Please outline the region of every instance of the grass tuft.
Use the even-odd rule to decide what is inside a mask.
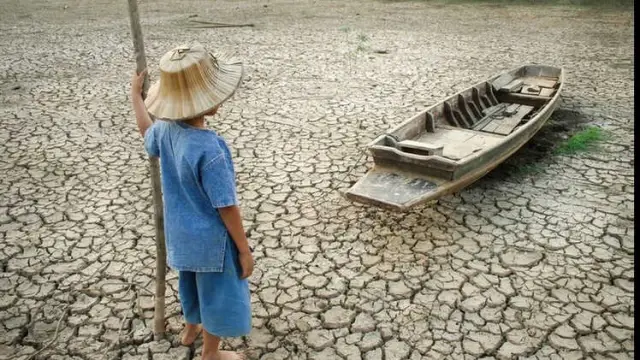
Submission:
[[[564,142],[556,149],[556,153],[561,154],[573,154],[589,150],[595,147],[597,143],[605,139],[607,134],[599,127],[595,126],[590,126],[580,131],[572,136]]]

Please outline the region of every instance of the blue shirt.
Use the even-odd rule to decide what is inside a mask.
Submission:
[[[222,272],[226,244],[230,236],[216,208],[237,205],[235,176],[231,154],[224,139],[211,130],[193,127],[182,122],[173,122],[157,120],[146,132],[144,137],[145,149],[151,157],[160,157],[161,178],[164,202],[164,221],[168,266],[179,271],[210,272]]]

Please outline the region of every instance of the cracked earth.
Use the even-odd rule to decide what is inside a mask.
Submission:
[[[358,1],[158,1],[139,4],[152,79],[158,78],[154,66],[165,51],[182,42],[198,40],[210,48],[233,49],[248,67],[243,87],[209,124],[229,141],[235,158],[239,195],[258,265],[252,278],[253,330],[247,338],[225,340],[224,348],[245,350],[250,359],[633,359],[634,351],[633,21],[631,12],[610,12],[568,7],[533,7]],[[127,96],[134,63],[126,1],[4,1],[0,15],[0,123],[0,193],[0,359],[109,359],[138,360],[199,359],[199,341],[193,349],[177,345],[182,321],[175,272],[169,272],[167,291],[167,340],[153,341],[152,330],[155,250],[148,166]],[[339,195],[368,170],[373,161],[359,152],[375,136],[434,102],[483,79],[523,63],[543,63],[566,67],[567,79],[560,108],[526,148],[482,180],[462,192],[400,214],[351,203]],[[579,155],[529,158],[540,144],[568,137],[579,123],[600,125],[612,134],[597,150]],[[189,15],[203,20],[255,24],[255,28],[189,29],[184,24]],[[504,170],[526,162],[543,166],[535,175]],[[365,34],[371,41],[358,52],[358,34]]]

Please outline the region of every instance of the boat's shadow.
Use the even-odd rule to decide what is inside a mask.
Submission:
[[[545,125],[540,129],[536,135],[513,155],[484,177],[468,188],[481,187],[485,187],[496,181],[501,181],[535,173],[542,172],[553,161],[554,151],[560,144],[576,132],[579,131],[581,126],[594,120],[593,117],[576,110],[560,108],[556,110]]]

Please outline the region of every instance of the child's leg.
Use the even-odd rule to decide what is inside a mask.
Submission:
[[[246,279],[240,279],[241,270],[237,258],[237,250],[233,242],[228,240],[223,271],[218,273],[208,272],[200,272],[196,274],[197,284],[204,337],[202,360],[230,360],[245,359],[238,353],[219,350],[220,337],[238,337],[248,335],[251,330],[251,302],[248,283]]]
[[[188,346],[192,344],[200,331],[200,325],[201,321],[199,301],[197,289],[196,273],[187,271],[179,271],[179,282],[178,286],[179,296],[185,320],[185,328],[182,334],[181,344]]]
[[[228,360],[245,359],[240,353],[219,350],[220,337],[237,337],[246,335],[250,332],[251,328],[250,297],[247,280],[241,280],[237,272],[226,269],[221,273],[197,273],[198,291],[204,338],[202,353],[202,360]]]
[[[242,354],[236,352],[219,350],[220,338],[207,332],[208,331],[204,330],[203,343],[203,347],[201,359],[204,360],[244,360],[245,356]]]

